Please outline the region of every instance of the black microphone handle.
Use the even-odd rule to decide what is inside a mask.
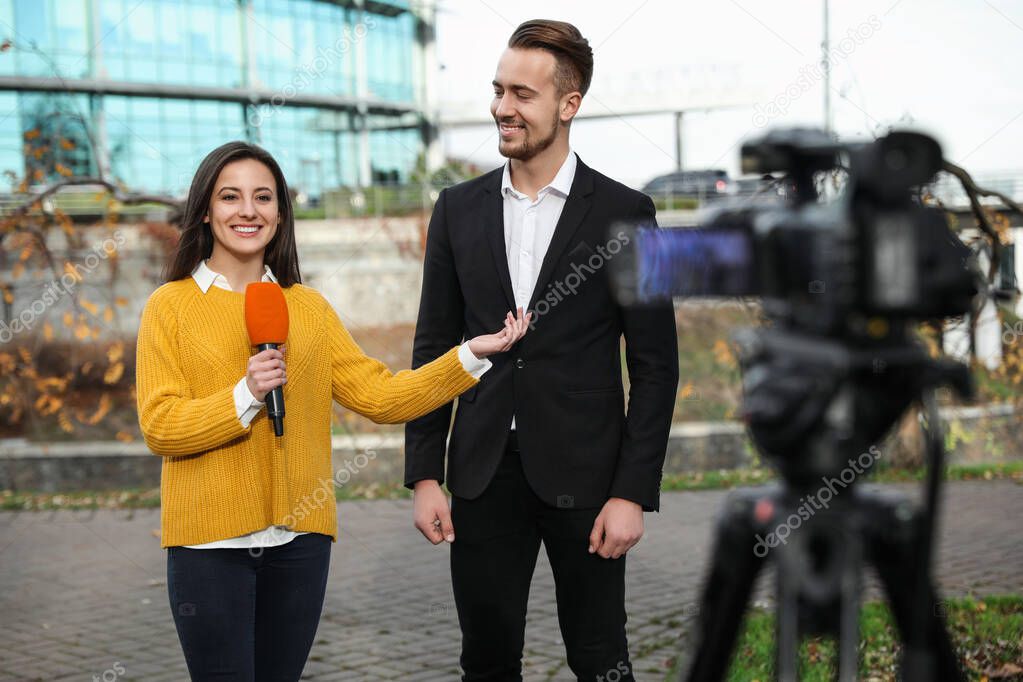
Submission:
[[[283,435],[284,429],[283,423],[285,414],[285,410],[282,387],[278,386],[266,394],[265,401],[268,416],[273,422],[275,435],[279,437]],[[258,344],[258,350],[277,349],[279,345],[272,343]]]

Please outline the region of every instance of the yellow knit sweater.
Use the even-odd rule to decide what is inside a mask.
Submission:
[[[457,347],[418,369],[391,373],[384,364],[363,354],[330,305],[315,289],[299,284],[284,289],[290,322],[285,354],[289,382],[282,388],[286,404],[285,433],[277,439],[264,410],[245,428],[237,417],[233,392],[252,354],[244,319],[244,293],[213,287],[204,295],[191,277],[163,284],[150,296],[142,315],[137,346],[137,402],[141,431],[151,452],[164,456],[161,481],[162,547],[198,544],[242,535],[274,525],[288,525],[292,530],[326,533],[336,540],[337,526],[331,462],[331,412],[332,400],[379,423],[401,423],[431,412],[477,383],[459,361]]]

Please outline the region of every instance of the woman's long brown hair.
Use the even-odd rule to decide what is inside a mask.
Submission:
[[[164,282],[188,278],[199,263],[211,256],[214,242],[211,225],[202,220],[208,213],[215,184],[223,168],[229,163],[245,159],[254,159],[267,167],[275,177],[280,221],[276,234],[265,249],[264,259],[283,288],[301,282],[294,231],[294,217],[291,199],[283,173],[274,158],[264,148],[242,141],[231,141],[213,150],[201,162],[191,184],[182,218],[182,232],[176,249],[164,272]]]

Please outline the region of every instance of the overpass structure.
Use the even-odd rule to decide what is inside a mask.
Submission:
[[[641,70],[609,76],[596,83],[586,95],[576,120],[626,119],[645,116],[670,115],[674,117],[674,153],[677,171],[684,169],[684,125],[686,115],[731,109],[754,107],[756,102],[766,101],[762,88],[750,81],[738,64],[693,64]],[[437,118],[440,130],[444,130],[495,125],[489,113],[490,100],[487,96],[474,99],[447,102],[441,109]]]

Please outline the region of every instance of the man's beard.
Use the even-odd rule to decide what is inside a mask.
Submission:
[[[534,141],[529,138],[528,127],[521,142],[513,146],[499,139],[499,152],[507,158],[523,161],[529,160],[552,145],[557,135],[559,118],[556,112],[549,133],[546,137]]]

